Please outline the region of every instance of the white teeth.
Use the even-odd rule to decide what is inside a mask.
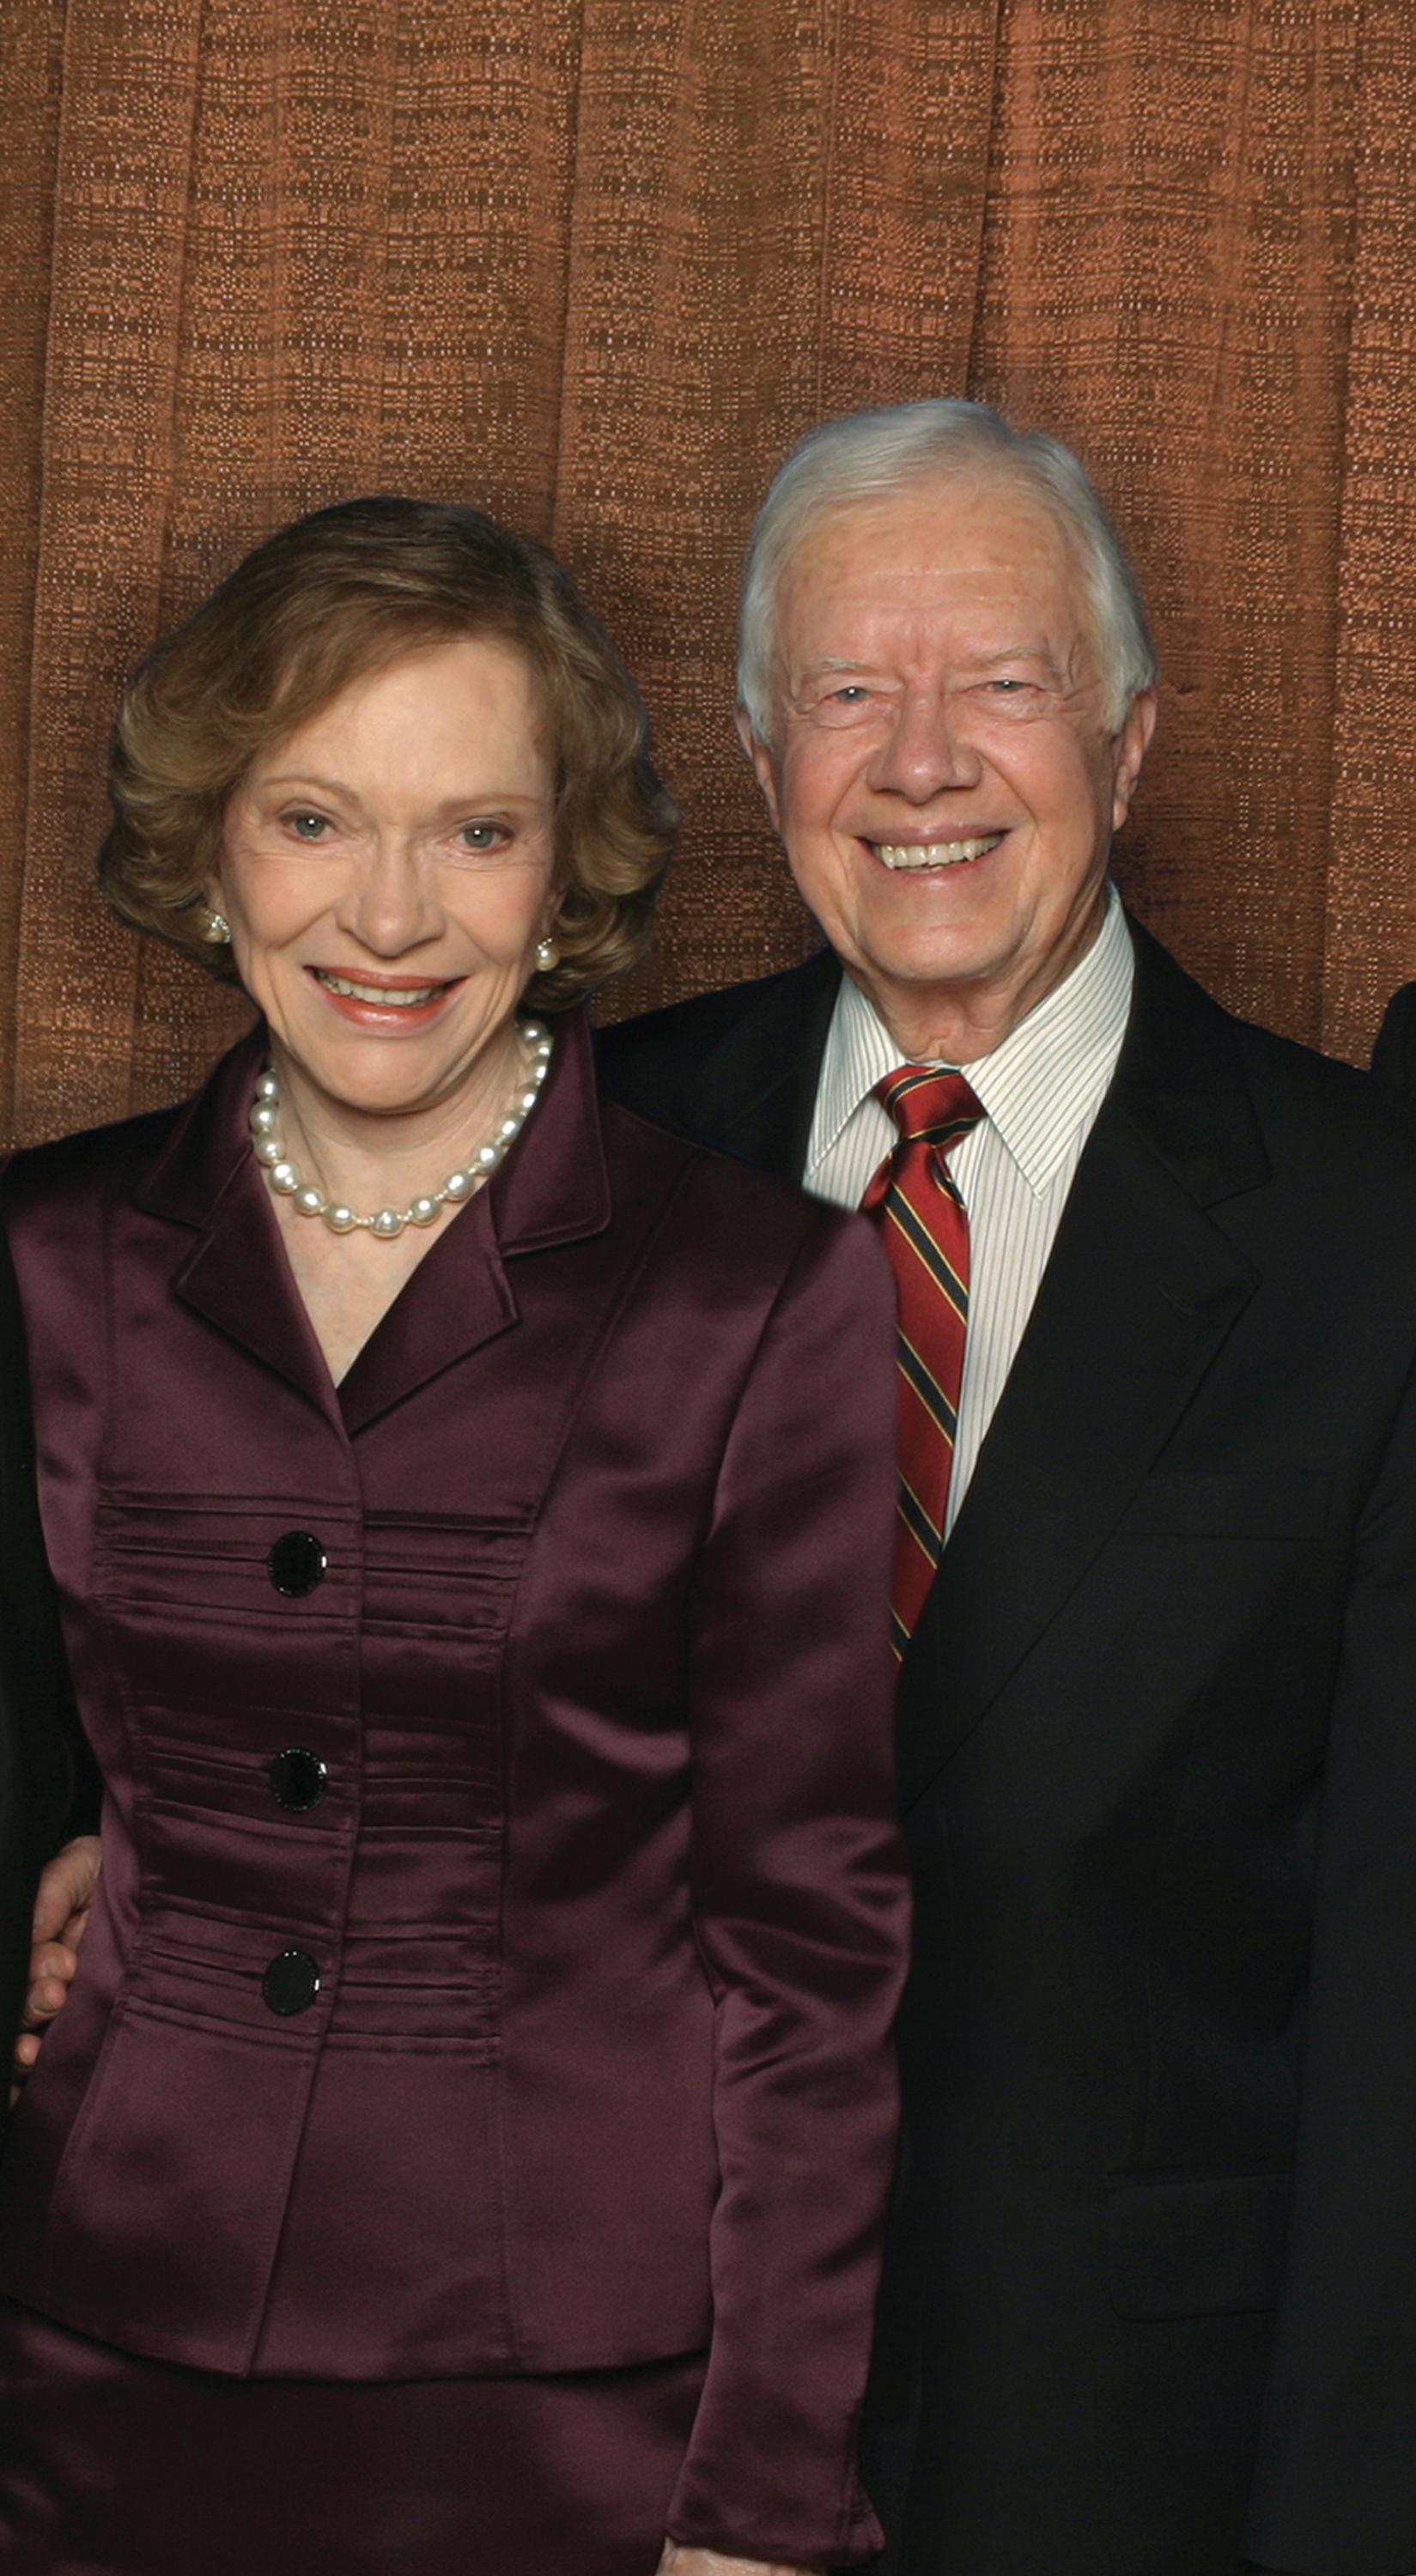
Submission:
[[[441,984],[397,990],[360,984],[323,970],[316,970],[319,980],[330,990],[343,996],[379,1006],[399,1008],[423,1005],[433,999],[443,988]]]
[[[946,842],[915,845],[872,844],[875,854],[886,867],[895,870],[918,870],[953,867],[981,857],[997,846],[1003,835],[999,832],[973,838]]]

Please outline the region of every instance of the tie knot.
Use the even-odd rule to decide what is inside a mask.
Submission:
[[[875,1086],[877,1095],[905,1141],[922,1140],[945,1153],[986,1114],[964,1075],[957,1071],[907,1065],[886,1076]]]

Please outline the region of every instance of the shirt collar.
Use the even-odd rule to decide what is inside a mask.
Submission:
[[[964,1068],[989,1120],[1034,1193],[1041,1194],[1055,1175],[1078,1128],[1096,1114],[1119,1055],[1130,1004],[1134,965],[1132,944],[1116,888],[1109,884],[1103,924],[1097,938],[1072,972],[1038,1004],[994,1051]],[[816,1167],[881,1079],[900,1065],[900,1050],[869,1001],[848,975],[843,977],[822,1063],[812,1161]]]
[[[899,1049],[863,992],[847,974],[843,974],[822,1060],[812,1134],[809,1174],[834,1146],[862,1103],[871,1096],[877,1083],[901,1063]]]

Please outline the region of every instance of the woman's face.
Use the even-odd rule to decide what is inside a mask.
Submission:
[[[553,771],[535,678],[521,651],[500,639],[465,637],[413,650],[360,678],[254,762],[227,802],[219,874],[210,899],[230,923],[234,958],[245,988],[267,1017],[281,1066],[341,1108],[415,1120],[480,1087],[479,1061],[507,1030],[553,912]]]

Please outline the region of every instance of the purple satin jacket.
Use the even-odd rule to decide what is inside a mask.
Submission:
[[[34,1378],[43,1513],[80,1705],[107,1782],[102,1887],[76,1985],[10,2131],[0,2194],[0,2286],[66,2324],[131,2351],[222,2373],[363,2379],[560,2371],[633,2363],[713,2344],[707,2386],[671,2529],[769,2532],[784,2555],[855,2556],[874,2537],[850,2474],[895,2108],[888,2038],[906,1927],[889,1755],[891,1687],[885,1616],[892,1507],[893,1330],[888,1275],[871,1231],[596,1101],[586,1027],[563,1022],[542,1101],[506,1166],[436,1243],[336,1391],[297,1297],[245,1123],[263,1038],[242,1041],[191,1105],[19,1156],[5,1190]]]

